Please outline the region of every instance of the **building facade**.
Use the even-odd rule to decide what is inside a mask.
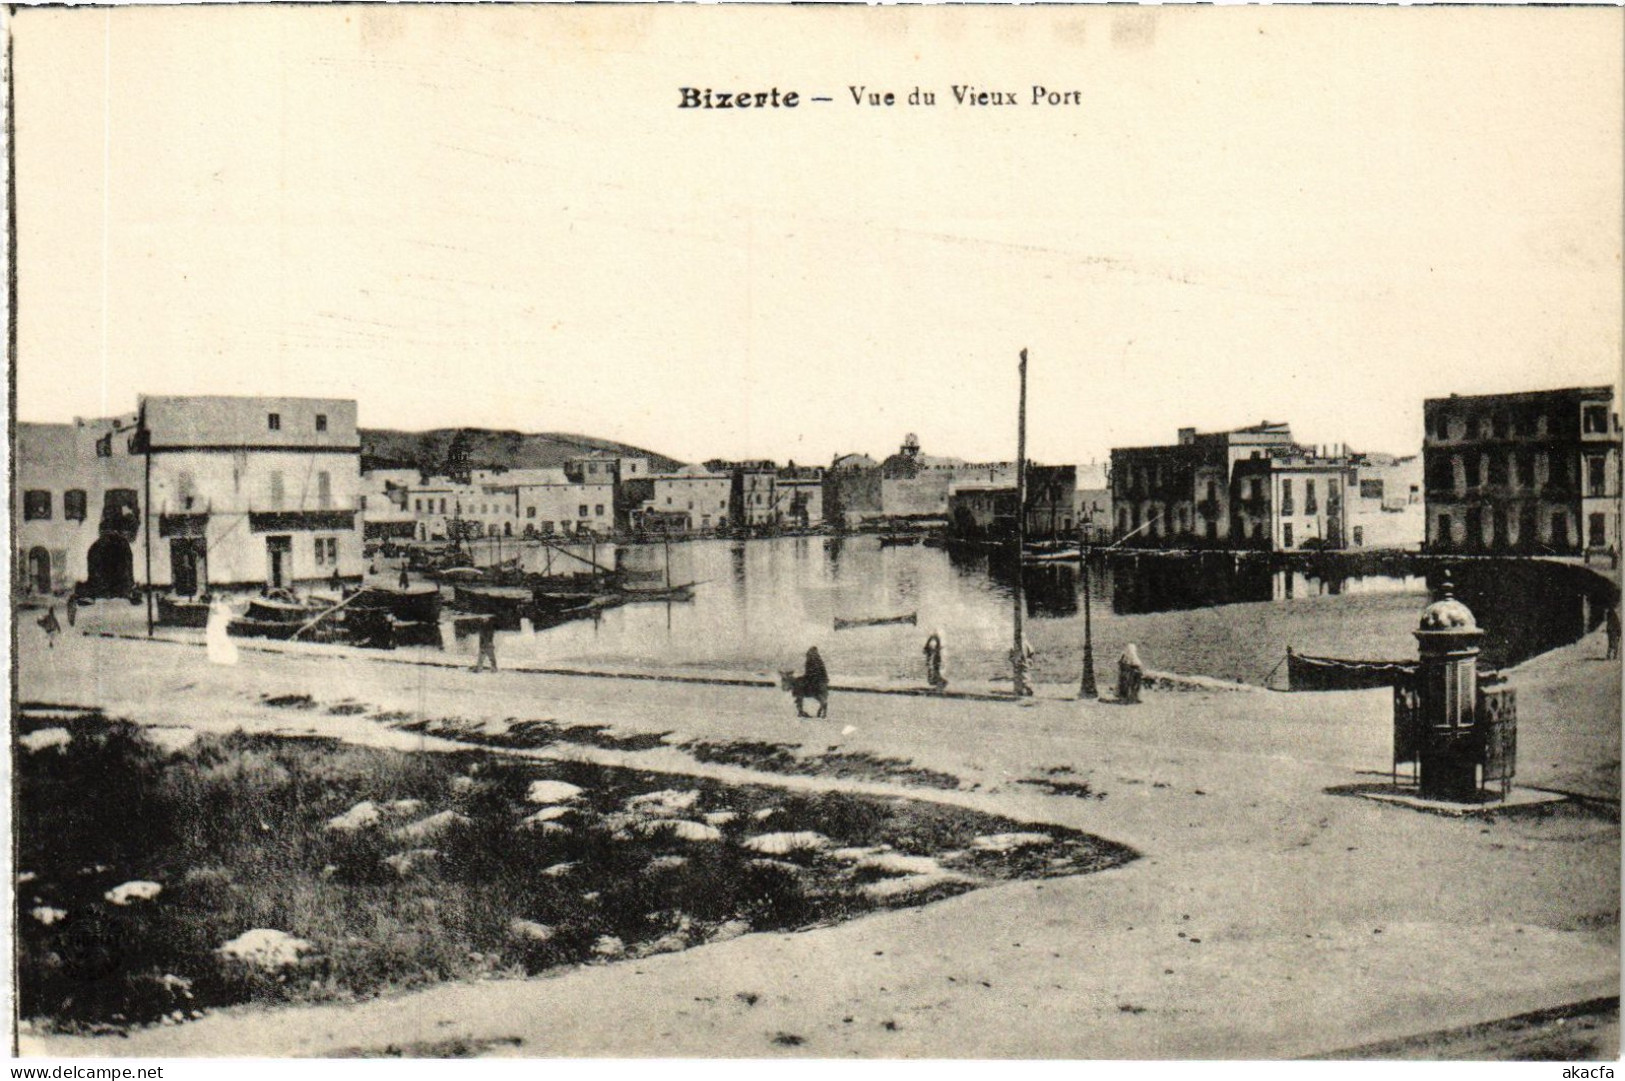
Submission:
[[[1621,430],[1611,385],[1494,395],[1454,396],[1424,402],[1424,458],[1427,546],[1431,551],[1573,554],[1588,550],[1619,550]]]

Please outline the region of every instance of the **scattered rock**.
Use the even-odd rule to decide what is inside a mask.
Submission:
[[[735,939],[751,932],[752,928],[747,921],[735,919],[727,921],[716,927],[709,937],[709,941],[716,942],[725,942]]]
[[[452,828],[471,824],[471,819],[455,811],[446,810],[394,830],[392,836],[398,840],[411,841],[431,840]]]
[[[1053,843],[1053,838],[1049,834],[1034,832],[1013,832],[978,836],[972,840],[972,847],[984,851],[1007,852],[1026,847],[1047,845]]]
[[[943,872],[935,874],[920,874],[884,879],[863,885],[859,890],[867,897],[878,900],[891,900],[924,892],[949,884],[964,881],[963,877]]]
[[[883,852],[860,858],[857,862],[857,868],[899,875],[930,875],[945,873],[936,859],[925,856],[915,856],[892,852]]]
[[[162,891],[161,884],[144,880],[134,880],[122,884],[108,891],[104,895],[106,900],[115,905],[123,906],[138,901],[151,901],[156,899]]]
[[[34,919],[46,926],[50,926],[65,918],[68,913],[64,910],[48,906],[40,906],[31,909],[30,914]]]
[[[142,732],[143,738],[163,751],[173,754],[185,750],[197,741],[200,734],[196,729],[177,726],[155,726],[144,728]]]
[[[673,817],[694,808],[700,800],[700,793],[696,790],[682,791],[667,789],[636,796],[626,801],[627,810],[640,814],[665,817]]]
[[[384,858],[383,862],[389,865],[401,876],[407,876],[438,860],[440,851],[430,848],[420,848],[394,854]]]
[[[314,949],[313,944],[279,930],[262,928],[248,931],[218,948],[216,952],[224,958],[242,962],[264,971],[273,971],[297,965],[303,956]]]
[[[891,845],[881,845],[854,847],[846,847],[833,850],[830,854],[833,858],[846,862],[855,862],[887,852],[891,851]]]
[[[556,933],[553,928],[544,924],[526,919],[516,918],[510,921],[508,928],[509,932],[512,937],[534,942],[546,942],[551,940]]]
[[[592,952],[599,957],[607,959],[616,959],[624,956],[626,950],[624,942],[618,937],[609,935],[603,935],[596,940],[592,948]]]
[[[679,868],[688,863],[688,858],[680,855],[663,855],[652,858],[644,868],[645,872],[662,872]]]
[[[677,952],[688,948],[688,942],[685,936],[676,932],[666,934],[648,944],[646,950],[647,954],[657,954]]]
[[[779,809],[776,807],[766,807],[753,812],[752,818],[758,821],[764,821],[768,818],[777,813]]]
[[[666,819],[644,824],[644,833],[667,833],[681,840],[691,842],[713,842],[722,840],[722,832],[714,826],[695,821],[679,819]]]
[[[736,811],[717,811],[705,814],[702,820],[711,825],[721,827],[734,821],[739,817]]]
[[[520,820],[517,828],[551,834],[568,833],[569,827],[560,820],[574,813],[572,808],[550,805]]]
[[[799,877],[803,870],[799,865],[785,861],[768,858],[756,858],[748,861],[749,866],[761,869],[772,870]]]
[[[377,804],[370,800],[365,800],[355,805],[344,813],[329,819],[326,827],[330,830],[352,832],[376,826],[381,820],[382,814]]]
[[[449,786],[453,794],[461,795],[472,791],[476,783],[472,777],[460,775],[451,779]]]
[[[797,852],[821,850],[830,844],[828,837],[813,831],[795,831],[759,835],[748,838],[742,844],[750,850],[770,855],[785,855]]]
[[[53,748],[64,748],[72,742],[72,737],[67,729],[59,727],[37,729],[18,738],[18,743],[30,752],[37,752]]]
[[[38,877],[36,872],[28,871],[18,873],[16,880],[20,884],[25,884],[33,881]]]
[[[541,871],[542,874],[550,877],[559,878],[570,874],[577,865],[575,861],[567,861],[551,865]]]
[[[528,802],[540,804],[554,804],[570,802],[580,797],[583,791],[579,786],[556,780],[540,780],[530,783],[526,798]]]
[[[393,800],[385,805],[384,809],[392,815],[403,817],[419,813],[424,805],[422,800],[411,798]]]

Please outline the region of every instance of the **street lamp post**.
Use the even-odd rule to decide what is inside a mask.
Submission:
[[[1092,645],[1090,562],[1091,553],[1085,544],[1081,553],[1082,561],[1084,605],[1084,639],[1081,680],[1079,693],[1081,699],[1098,699],[1098,693]]]

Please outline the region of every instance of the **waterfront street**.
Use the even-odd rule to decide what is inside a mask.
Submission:
[[[485,723],[489,733],[526,718],[609,726],[614,734],[670,733],[664,745],[640,752],[561,744],[533,752],[769,784],[847,789],[950,801],[1032,822],[1066,825],[1135,847],[1143,858],[1102,874],[985,888],[948,900],[794,934],[757,934],[659,957],[582,967],[542,979],[452,984],[353,1005],[230,1009],[182,1025],[132,1031],[127,1039],[24,1036],[24,1052],[63,1055],[308,1055],[436,1047],[453,1040],[535,1056],[592,1055],[1274,1058],[1327,1053],[1619,993],[1619,674],[1597,634],[1528,662],[1512,674],[1520,702],[1519,782],[1593,797],[1551,808],[1469,817],[1423,814],[1338,791],[1388,779],[1390,727],[1389,693],[1150,692],[1141,707],[1068,701],[1074,688],[1048,684],[1031,703],[838,692],[827,721],[798,721],[786,694],[765,688],[508,672],[475,676],[458,668],[390,663],[334,647],[243,653],[236,667],[210,666],[200,645],[66,635],[52,651],[29,618],[20,626],[19,700],[94,706],[144,724],[331,734],[351,741],[430,751],[448,744],[373,720],[380,711]],[[961,779],[957,791],[826,776],[770,774],[695,760],[675,745],[693,740],[789,743],[810,757],[832,750],[898,759]],[[1580,1058],[1617,1055],[1617,1021],[1594,1031]],[[1060,776],[1089,786],[1087,798],[1023,782]],[[266,698],[311,694],[315,709],[273,709]],[[329,714],[342,699],[368,713]]]

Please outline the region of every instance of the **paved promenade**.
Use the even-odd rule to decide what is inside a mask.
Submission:
[[[1619,666],[1602,662],[1598,636],[1537,659],[1514,674],[1520,697],[1520,782],[1591,796],[1556,810],[1454,819],[1363,800],[1346,790],[1384,780],[1389,766],[1389,705],[1386,691],[1296,695],[1229,691],[1151,692],[1141,707],[1071,701],[1075,687],[1043,687],[1032,701],[837,692],[828,721],[798,721],[787,695],[772,688],[509,672],[479,675],[440,665],[386,663],[323,647],[244,653],[236,667],[209,666],[199,645],[69,635],[51,652],[25,619],[20,654],[21,699],[94,705],[147,724],[324,732],[351,740],[431,750],[440,742],[325,709],[343,700],[425,718],[456,717],[500,727],[511,719],[606,725],[618,734],[669,732],[668,746],[637,753],[559,744],[540,752],[777,784],[845,788],[958,802],[1023,819],[1073,826],[1136,847],[1144,858],[1104,874],[984,889],[943,902],[795,934],[759,934],[657,958],[585,967],[543,979],[450,985],[355,1005],[224,1011],[185,1025],[137,1031],[127,1039],[27,1039],[24,1050],[54,1054],[180,1055],[230,1047],[238,1055],[286,1055],[496,1040],[524,1055],[1281,1057],[1333,1052],[1619,993]],[[957,791],[818,777],[782,776],[696,762],[671,744],[746,739],[893,757],[962,779]],[[1090,798],[1053,794],[1031,781],[1062,767],[1091,787]],[[318,709],[270,709],[264,697],[309,693]]]

